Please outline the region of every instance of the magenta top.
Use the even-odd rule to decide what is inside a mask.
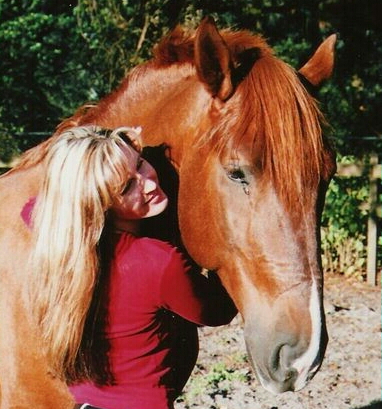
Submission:
[[[87,383],[69,388],[78,403],[88,402],[94,406],[109,409],[167,409],[173,407],[173,402],[182,390],[195,364],[198,352],[197,324],[204,325],[220,325],[230,322],[237,312],[221,285],[189,269],[176,249],[163,242],[148,238],[137,238],[128,234],[122,234],[117,245],[112,267],[107,336],[111,345],[109,356],[116,385],[100,387]]]
[[[112,262],[106,335],[110,343],[109,359],[115,382],[112,386],[97,386],[91,383],[84,383],[69,387],[77,403],[88,403],[94,406],[107,409],[166,409],[173,408],[173,402],[181,392],[195,365],[198,353],[198,342],[197,325],[221,325],[229,323],[236,314],[236,309],[224,289],[218,281],[204,276],[187,266],[180,253],[173,247],[161,241],[145,237],[141,238],[126,233],[119,236]],[[29,224],[33,201],[27,203],[22,212],[23,219]]]

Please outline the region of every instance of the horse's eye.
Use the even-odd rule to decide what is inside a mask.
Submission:
[[[240,183],[246,182],[244,173],[241,169],[237,168],[238,169],[234,169],[228,172],[228,177],[232,180],[236,182],[242,182]]]

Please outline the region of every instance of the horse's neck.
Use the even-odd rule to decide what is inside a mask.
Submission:
[[[28,166],[17,166],[5,174],[0,177],[0,192],[2,199],[2,203],[9,200],[10,202],[17,203],[20,198],[35,196],[36,195],[41,183],[43,173],[44,165],[43,161],[37,162],[39,163],[28,164]]]
[[[115,128],[121,126],[142,126],[142,137],[144,145],[149,146],[167,145],[174,149],[174,154],[180,155],[186,139],[186,135],[191,128],[187,115],[195,110],[194,105],[196,98],[191,97],[202,87],[197,81],[195,75],[190,81],[190,68],[173,72],[174,68],[170,67],[166,69],[146,69],[144,75],[130,75],[115,92],[101,100],[97,106],[87,112],[82,119],[81,123],[92,123],[109,128]]]

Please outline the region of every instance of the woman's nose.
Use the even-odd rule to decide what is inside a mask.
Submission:
[[[144,182],[144,193],[147,194],[148,194],[156,190],[157,186],[157,183],[152,179],[147,178]]]

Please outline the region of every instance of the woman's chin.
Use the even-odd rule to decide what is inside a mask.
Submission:
[[[151,201],[150,201],[149,205],[150,207],[144,218],[147,218],[155,216],[161,214],[166,208],[168,204],[168,199],[163,193],[163,196],[159,196]]]

